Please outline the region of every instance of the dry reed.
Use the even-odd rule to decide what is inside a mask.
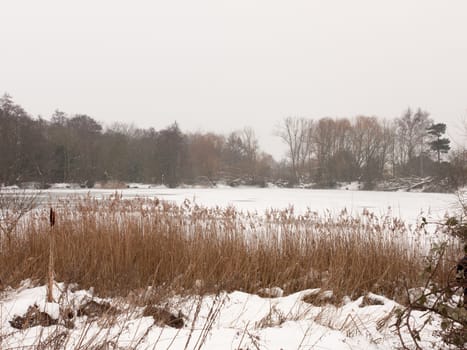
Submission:
[[[104,296],[125,296],[130,292],[150,285],[177,293],[214,293],[220,290],[241,290],[254,293],[263,288],[279,286],[287,293],[310,288],[320,287],[331,290],[338,299],[345,295],[357,297],[369,291],[400,300],[404,287],[421,286],[425,252],[414,238],[422,239],[423,232],[410,233],[401,221],[388,217],[377,217],[368,212],[355,218],[344,211],[338,215],[321,215],[311,212],[296,216],[292,208],[280,211],[273,210],[261,215],[240,212],[233,208],[206,208],[187,201],[180,206],[155,199],[141,199],[125,200],[116,194],[108,198],[99,200],[91,197],[72,198],[60,202],[56,207],[56,223],[54,229],[54,271],[56,280],[78,283],[81,288],[94,287],[97,294]],[[4,244],[5,237],[0,237],[0,278],[4,284],[14,286],[24,279],[32,278],[43,284],[47,271],[50,229],[47,211],[39,210],[24,219],[9,244]],[[447,260],[439,278],[448,273],[451,264]],[[455,257],[448,254],[447,259]]]

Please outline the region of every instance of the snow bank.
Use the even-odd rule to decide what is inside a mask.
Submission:
[[[24,346],[35,346],[48,340],[61,341],[63,349],[73,349],[79,346],[90,347],[106,343],[121,348],[144,349],[182,349],[186,348],[217,349],[296,349],[300,348],[333,349],[392,349],[400,347],[400,340],[393,327],[396,309],[402,307],[395,302],[378,295],[370,294],[353,301],[348,300],[343,306],[337,307],[330,305],[318,306],[306,302],[306,297],[318,293],[318,289],[306,290],[279,298],[265,298],[237,291],[203,297],[175,297],[165,301],[163,307],[178,311],[184,320],[184,326],[179,329],[157,324],[152,317],[143,316],[142,308],[133,307],[116,300],[108,300],[120,313],[113,318],[93,318],[86,316],[77,317],[76,309],[86,300],[103,301],[93,297],[90,291],[65,291],[64,284],[57,284],[54,293],[55,303],[45,303],[46,291],[45,286],[30,288],[26,285],[19,289],[6,292],[2,297],[0,305],[0,335],[2,349],[20,348]],[[16,316],[24,314],[31,305],[37,305],[41,311],[58,320],[58,324],[49,327],[39,326],[19,330],[12,327],[9,322]],[[435,316],[422,331],[420,345],[424,348],[438,347],[442,342],[436,335],[440,320]],[[67,328],[61,318],[64,310],[71,307],[74,313],[73,326]],[[413,316],[416,323],[425,322],[430,315],[425,312],[414,311]],[[409,342],[409,334],[403,333],[403,338]]]

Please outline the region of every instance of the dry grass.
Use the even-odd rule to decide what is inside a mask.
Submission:
[[[401,300],[405,287],[420,286],[423,282],[424,254],[416,240],[423,241],[422,232],[417,233],[415,239],[409,233],[402,222],[388,217],[378,218],[367,212],[360,217],[352,217],[344,212],[339,215],[320,216],[311,212],[304,215],[295,215],[292,208],[282,211],[272,211],[263,216],[241,213],[232,208],[225,209],[200,207],[187,201],[181,207],[157,200],[144,199],[124,200],[117,194],[101,201],[90,197],[69,199],[56,206],[55,247],[55,280],[78,283],[81,288],[94,287],[97,294],[104,296],[125,296],[130,292],[150,285],[176,293],[193,292],[200,293],[239,290],[255,293],[261,288],[279,286],[288,293],[308,288],[320,287],[334,291],[334,296],[338,299],[345,295],[356,297],[370,291]],[[0,237],[0,277],[4,285],[16,285],[23,279],[32,278],[43,284],[47,274],[49,238],[48,209],[36,212],[23,219],[8,243],[4,236]],[[454,253],[448,255],[438,278],[444,278],[455,259]]]

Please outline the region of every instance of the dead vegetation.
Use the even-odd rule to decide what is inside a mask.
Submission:
[[[107,302],[98,302],[91,300],[85,303],[81,306],[79,308],[77,312],[78,317],[86,316],[91,319],[98,318],[104,316],[114,316],[118,314],[119,310]]]
[[[10,321],[10,325],[14,328],[19,329],[25,329],[38,326],[46,327],[57,324],[58,320],[54,319],[48,314],[39,310],[39,308],[37,305],[29,306],[29,307],[26,313],[22,316],[16,316]]]
[[[143,312],[143,316],[148,317],[153,317],[155,324],[160,327],[168,326],[179,329],[183,327],[185,323],[183,317],[182,313],[180,312],[176,315],[165,308],[158,307],[153,305],[148,305]]]
[[[189,293],[202,294],[237,290],[254,293],[263,288],[281,287],[286,294],[310,288],[320,288],[333,291],[333,297],[338,302],[345,295],[355,298],[371,291],[400,301],[405,287],[419,285],[424,252],[416,241],[422,241],[423,229],[410,236],[405,224],[391,217],[377,217],[367,212],[359,217],[354,217],[345,212],[338,214],[319,215],[310,211],[302,215],[295,214],[292,208],[280,211],[270,211],[263,215],[239,212],[233,208],[211,208],[201,207],[188,201],[179,206],[154,199],[141,199],[125,200],[116,194],[108,198],[99,200],[91,197],[69,199],[56,204],[56,222],[53,235],[55,251],[54,264],[55,280],[78,283],[81,288],[94,288],[98,296],[128,296],[130,292],[152,286],[162,293],[169,291],[181,294]],[[49,211],[38,210],[23,218],[20,227],[8,238],[1,236],[0,277],[4,285],[17,286],[22,279],[30,278],[44,284],[47,273],[49,242]],[[452,251],[446,258],[438,277],[442,279],[455,255]],[[6,238],[10,244],[3,244]]]

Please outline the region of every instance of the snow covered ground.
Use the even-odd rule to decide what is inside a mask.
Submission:
[[[26,285],[18,290],[6,292],[0,305],[0,349],[21,349],[38,348],[41,343],[44,349],[244,349],[327,349],[331,350],[346,349],[393,349],[400,346],[400,341],[393,325],[395,312],[400,306],[396,303],[383,297],[371,294],[353,301],[348,300],[342,307],[337,308],[331,305],[313,305],[305,301],[307,297],[316,295],[320,290],[307,290],[283,297],[265,298],[240,292],[225,293],[203,297],[174,297],[166,304],[165,309],[183,318],[183,327],[177,328],[165,325],[163,318],[151,316],[141,308],[129,306],[121,302],[110,301],[118,312],[104,315],[79,313],[80,307],[92,300],[99,304],[105,304],[103,300],[93,297],[91,291],[65,291],[62,283],[55,287],[55,299],[60,302],[46,303],[46,287],[30,288]],[[13,327],[9,321],[25,314],[32,305],[37,305],[37,310],[49,314],[56,324],[48,327],[36,326],[20,330]],[[440,319],[434,318],[423,330],[420,335],[422,349],[439,348],[439,339],[434,335],[439,326]],[[427,313],[416,311],[412,314],[414,323],[421,324],[428,318]],[[403,333],[403,338],[410,344],[409,333]]]

